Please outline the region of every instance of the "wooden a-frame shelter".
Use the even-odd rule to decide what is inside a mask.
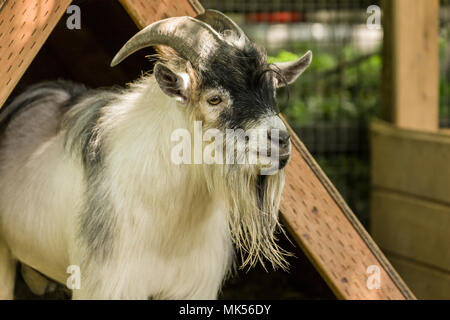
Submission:
[[[283,194],[281,205],[282,218],[290,233],[338,298],[343,299],[416,299],[411,292],[358,220],[292,129],[289,127],[293,144],[292,158],[286,169],[286,184]],[[4,103],[71,2],[71,0],[0,0],[0,107]],[[156,20],[173,16],[196,15],[204,11],[198,0],[119,0],[138,27],[142,28]],[[375,271],[379,269],[380,281],[380,288],[367,285]]]

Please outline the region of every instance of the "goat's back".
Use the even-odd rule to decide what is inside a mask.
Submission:
[[[3,108],[0,113],[0,127],[1,133],[0,148],[1,152],[0,161],[0,171],[11,157],[16,161],[18,156],[24,156],[28,155],[36,149],[41,143],[55,135],[58,131],[60,126],[61,120],[68,107],[66,107],[71,105],[70,101],[75,99],[87,90],[84,86],[69,82],[63,81],[56,81],[52,82],[45,82],[32,86],[18,96],[8,105]]]
[[[0,237],[6,241],[15,257],[49,275],[58,278],[57,272],[64,272],[68,258],[65,256],[68,249],[63,247],[67,238],[67,219],[72,219],[71,212],[76,210],[77,198],[81,198],[81,183],[82,175],[74,162],[64,152],[64,137],[60,130],[61,122],[65,113],[73,101],[86,90],[83,86],[61,81],[43,83],[33,86],[18,96],[0,112],[0,190]],[[46,261],[46,266],[38,265],[41,261]]]

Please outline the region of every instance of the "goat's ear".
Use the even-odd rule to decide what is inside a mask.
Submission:
[[[189,76],[186,74],[177,74],[161,63],[157,63],[154,68],[154,74],[155,78],[163,92],[169,96],[174,98],[178,101],[182,103],[186,103],[188,99],[189,87]]]
[[[283,80],[279,74],[275,73],[276,81],[276,87],[279,88],[285,86],[286,82],[289,84],[293,83],[307,68],[310,64],[312,60],[312,52],[308,51],[307,53],[297,60],[289,62],[274,63],[275,67],[276,66],[275,70],[279,71],[284,78]]]

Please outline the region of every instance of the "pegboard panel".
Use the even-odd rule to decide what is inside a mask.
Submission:
[[[280,207],[285,223],[299,245],[310,259],[337,296],[343,299],[394,299],[416,299],[383,254],[365,230],[291,128],[289,128],[293,144],[292,157],[286,168],[286,184],[284,189]],[[380,272],[380,289],[368,289],[367,281],[372,273],[367,270],[369,266],[376,266]]]
[[[155,21],[176,16],[194,16],[204,12],[203,8],[197,0],[180,1],[172,0],[149,1],[147,0],[120,0],[120,1],[135,23],[141,28],[146,26]]]
[[[26,0],[6,0],[0,10],[0,105],[1,107],[16,85],[65,11],[71,0],[42,0],[38,1]]]

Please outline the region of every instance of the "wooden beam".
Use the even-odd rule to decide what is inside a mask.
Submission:
[[[385,253],[394,258],[392,261],[419,298],[434,299],[450,299],[450,252],[448,252],[450,219],[450,134],[444,131],[430,132],[399,128],[389,123],[374,120],[371,127],[372,153],[371,151],[372,175],[371,228],[373,236]]]
[[[178,1],[168,0],[152,1],[130,0],[120,0],[120,2],[136,24],[141,29],[153,22],[159,20],[170,17],[179,16],[194,16],[203,12],[204,10],[200,3],[196,0]]]
[[[417,295],[419,299],[425,299],[446,300],[450,299],[450,273],[441,271],[440,269],[431,268],[426,265],[417,262],[413,260],[396,255],[392,255],[387,251],[387,255],[394,265],[403,276]]]
[[[71,0],[48,0],[44,1],[22,0],[6,0],[0,9],[0,106],[2,106],[34,58],[65,11]]]
[[[383,0],[384,21],[383,72],[382,92],[383,103],[382,110],[383,118],[402,128],[407,128],[433,131],[438,129],[439,87],[439,50],[438,46],[439,0]]]

